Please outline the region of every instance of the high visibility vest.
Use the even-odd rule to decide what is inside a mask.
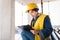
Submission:
[[[36,30],[43,30],[44,29],[43,24],[44,26],[44,20],[47,15],[43,14],[41,14],[38,18],[33,27],[32,28]],[[41,39],[40,35],[36,34],[35,35],[35,40],[41,40]]]

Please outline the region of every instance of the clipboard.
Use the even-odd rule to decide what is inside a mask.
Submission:
[[[23,30],[28,30],[26,31],[35,30],[31,27],[33,26],[27,25],[21,25],[23,26],[19,26],[17,27]]]

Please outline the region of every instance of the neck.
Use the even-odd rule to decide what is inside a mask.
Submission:
[[[36,18],[39,14],[38,12],[36,16],[33,17]]]

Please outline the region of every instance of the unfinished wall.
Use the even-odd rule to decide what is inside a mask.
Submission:
[[[14,0],[0,0],[0,40],[14,40]]]

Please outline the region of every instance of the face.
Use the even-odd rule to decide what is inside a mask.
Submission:
[[[36,17],[37,16],[37,12],[33,11],[29,11],[28,13],[33,17]]]

